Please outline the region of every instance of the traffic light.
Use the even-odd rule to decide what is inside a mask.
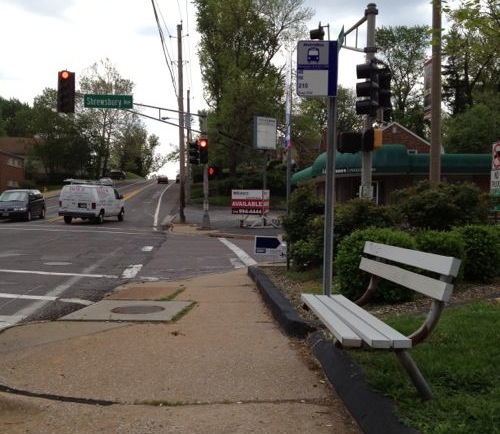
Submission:
[[[372,117],[376,117],[376,112],[379,107],[378,94],[379,87],[378,82],[378,74],[379,68],[375,62],[371,61],[370,63],[360,64],[356,66],[357,79],[365,79],[365,81],[356,84],[356,96],[361,99],[356,100],[356,113],[359,114],[368,115]]]
[[[74,113],[75,99],[75,73],[65,70],[58,72],[57,104],[57,111],[64,113]]]
[[[338,135],[337,146],[337,150],[341,153],[356,153],[360,151],[362,142],[362,134],[357,132],[342,132]]]
[[[198,140],[199,148],[199,158],[200,164],[208,164],[208,142],[206,138],[201,138]]]
[[[391,83],[392,75],[390,69],[386,66],[379,70],[378,77],[378,84],[379,88],[378,95],[378,100],[379,104],[383,109],[383,121],[389,123],[392,111],[391,94]]]
[[[369,128],[365,130],[362,134],[361,145],[361,150],[365,152],[369,152],[380,149],[382,146],[382,130],[377,127],[373,128]]]
[[[218,175],[218,167],[214,166],[209,166],[207,170],[209,178],[210,179],[215,179]]]
[[[189,161],[191,165],[199,165],[200,163],[200,155],[198,141],[190,141],[189,144]]]
[[[324,38],[325,33],[323,28],[321,25],[321,21],[317,29],[310,30],[310,39],[313,40],[323,40]]]

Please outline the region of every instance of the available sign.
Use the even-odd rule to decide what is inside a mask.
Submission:
[[[126,109],[133,109],[133,99],[132,95],[99,94],[84,94],[84,108],[103,108]]]
[[[269,199],[270,197],[269,190],[232,190],[231,205],[232,214],[245,215],[257,215],[261,216],[266,214],[269,210]]]

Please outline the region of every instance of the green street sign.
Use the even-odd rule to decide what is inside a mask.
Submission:
[[[124,109],[133,109],[133,99],[132,95],[99,94],[84,94],[84,108],[101,108]]]

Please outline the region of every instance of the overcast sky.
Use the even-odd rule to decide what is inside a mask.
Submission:
[[[131,80],[135,85],[133,97],[134,102],[177,110],[177,102],[172,82],[161,45],[151,0],[0,0],[2,60],[0,67],[0,96],[7,99],[15,98],[32,106],[34,97],[41,95],[44,88],[57,88],[57,71],[67,69],[76,73],[77,80],[94,63],[108,58],[123,78]],[[190,0],[155,0],[171,60],[177,60],[177,24],[183,23],[184,90],[190,89],[191,112],[206,108],[202,95],[202,88],[196,51],[198,36],[196,32],[196,15]],[[320,21],[324,25],[329,24],[331,40],[336,39],[342,27],[350,28],[363,17],[368,2],[353,0],[305,0],[305,5],[316,11],[309,27],[314,29]],[[414,25],[431,25],[432,9],[430,0],[381,0],[376,4],[379,12],[376,18],[377,26]],[[339,84],[351,87],[355,81],[355,65],[364,61],[363,54],[341,49],[339,60]],[[178,144],[178,131],[176,127],[153,121],[145,120],[148,131],[160,137],[162,154],[172,150],[172,144]],[[366,41],[366,24],[360,28],[359,45],[363,47]],[[177,168],[174,164],[164,169],[173,178]],[[163,111],[160,116],[177,116],[173,112]],[[143,113],[157,117],[159,112],[150,110]],[[354,36],[347,39],[348,45],[355,45]],[[171,65],[177,78],[177,65]]]

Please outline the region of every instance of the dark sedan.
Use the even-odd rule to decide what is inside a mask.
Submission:
[[[29,221],[34,217],[45,218],[46,207],[44,198],[39,190],[31,189],[16,189],[12,190],[5,190],[0,196],[0,219],[21,219]]]
[[[168,177],[165,175],[158,175],[157,178],[157,183],[163,183],[168,184],[169,180],[168,182]]]

